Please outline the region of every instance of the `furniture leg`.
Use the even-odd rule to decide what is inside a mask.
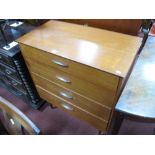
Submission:
[[[125,116],[123,113],[116,111],[115,111],[112,121],[110,128],[107,134],[117,135],[119,131],[120,128]]]
[[[49,106],[53,109],[56,109],[58,107],[51,105]]]

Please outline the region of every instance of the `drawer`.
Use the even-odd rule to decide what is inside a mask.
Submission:
[[[113,106],[114,102],[115,95],[115,91],[110,89],[95,85],[85,80],[80,79],[64,72],[61,72],[63,71],[51,67],[45,66],[41,64],[33,62],[28,59],[26,59],[26,62],[31,73],[33,72],[38,74],[53,82],[57,83],[61,85],[78,93],[91,99],[95,102],[101,103],[101,104],[111,108]]]
[[[13,85],[7,84],[9,85],[5,86],[8,91],[9,91],[18,97],[26,102],[30,102],[29,99],[28,94],[19,90],[12,86]]]
[[[0,71],[4,73],[8,76],[10,76],[14,79],[21,82],[21,80],[16,70],[13,69],[5,65],[0,63]]]
[[[32,74],[32,78],[33,78],[35,84],[39,86],[56,95],[62,98],[67,101],[68,101],[77,106],[97,116],[102,118],[103,119],[107,121],[109,120],[111,109],[108,108],[96,103],[89,99],[68,89],[64,88],[57,84],[49,81],[47,79],[43,78],[36,74]]]
[[[15,95],[19,97],[24,99],[28,99],[28,96],[26,92],[21,91],[18,89],[17,89],[11,85],[8,85],[9,91],[11,92]]]
[[[25,88],[23,84],[15,80],[8,76],[6,76],[6,78],[9,84],[13,86],[15,88],[25,93],[26,93],[26,92]]]
[[[99,118],[84,110],[69,102],[67,102],[61,98],[53,94],[39,86],[37,86],[37,88],[38,92],[41,97],[42,98],[48,100],[46,101],[64,110],[70,114],[74,116],[79,118],[80,119],[87,122],[98,129],[102,131],[106,131],[107,125],[108,122],[101,119],[99,119]]]
[[[9,82],[8,78],[2,73],[0,71],[0,82],[2,85],[4,87],[11,92],[17,96],[21,98],[25,98],[23,99],[28,98],[27,93],[23,91],[21,91],[18,89],[12,86],[11,82]]]
[[[0,71],[0,83],[3,85],[7,85],[8,82],[3,72]]]
[[[90,82],[96,85],[102,86],[105,88],[116,91],[118,85],[119,79],[120,78],[116,76],[99,70],[92,67],[87,66],[77,62],[66,59],[62,57],[57,56],[48,52],[45,52],[35,48],[22,44],[20,44],[21,50],[23,55],[25,59],[28,58],[32,60],[34,62],[39,63],[46,66],[58,69],[62,71],[78,77],[82,79]],[[87,54],[86,58],[88,56]]]
[[[14,65],[12,61],[9,56],[5,55],[4,55],[0,53],[0,62],[4,63],[14,68]]]

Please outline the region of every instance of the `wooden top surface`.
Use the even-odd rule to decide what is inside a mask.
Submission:
[[[125,77],[135,56],[137,51],[141,44],[142,39],[138,37],[123,34],[109,31],[101,29],[89,27],[68,23],[57,21],[52,21],[52,20],[37,28],[31,32],[18,39],[17,42],[28,45],[65,58],[93,67],[97,69],[111,73],[117,75],[121,77]]]
[[[116,109],[123,112],[123,113],[127,113],[134,116],[138,116],[144,118],[155,119],[155,37],[149,37],[136,63],[132,72],[124,89],[120,97],[116,106]]]

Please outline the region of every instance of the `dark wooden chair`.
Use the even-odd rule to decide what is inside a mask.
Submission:
[[[1,123],[1,118],[0,120],[0,135],[7,135],[8,133],[5,128],[2,122]]]
[[[11,134],[41,134],[41,132],[40,130],[35,123],[30,120],[28,116],[27,116],[19,109],[13,104],[2,97],[0,95],[0,102],[1,116],[2,122],[4,126],[10,135]]]

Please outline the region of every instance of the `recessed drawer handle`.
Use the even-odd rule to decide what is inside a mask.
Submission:
[[[5,70],[6,74],[10,75],[12,72],[9,70],[7,69]]]
[[[65,92],[67,93],[63,92],[60,92],[60,94],[61,96],[66,98],[69,99],[73,99],[73,95],[72,97],[71,93]]]
[[[62,103],[61,105],[64,109],[72,111],[74,110],[72,107],[66,104]]]
[[[57,60],[52,60],[52,62],[60,66],[64,67],[68,67],[68,65],[67,64]]]
[[[71,83],[71,81],[70,80],[60,76],[56,76],[57,79],[66,83]]]

